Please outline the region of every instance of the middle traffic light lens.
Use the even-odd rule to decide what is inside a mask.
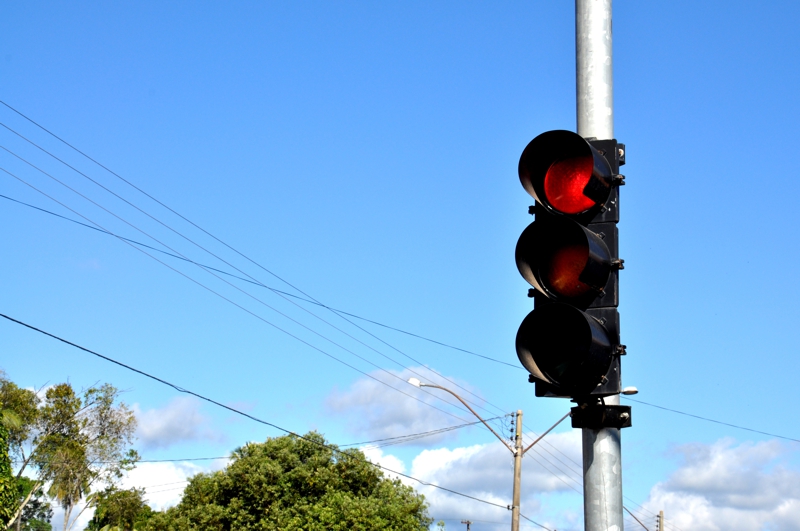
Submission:
[[[588,245],[571,245],[559,248],[554,251],[545,270],[545,277],[548,287],[559,295],[567,297],[578,297],[588,292],[592,288],[579,279],[587,263],[589,256]]]
[[[566,214],[577,214],[585,211],[595,206],[596,202],[585,195],[584,191],[591,178],[594,165],[592,155],[587,156],[573,157],[555,161],[548,169],[544,178],[544,191],[548,202],[555,209]]]

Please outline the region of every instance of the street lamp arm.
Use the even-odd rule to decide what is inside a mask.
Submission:
[[[513,455],[515,451],[506,441],[506,440],[497,433],[469,404],[458,395],[452,391],[444,387],[432,384],[422,383],[421,382],[420,387],[430,387],[443,390],[449,393],[457,399],[476,417],[512,452]]]
[[[526,448],[522,451],[523,455],[529,450],[545,436],[563,421],[568,417],[571,416],[571,412],[569,412],[556,422],[556,423],[543,433]]]

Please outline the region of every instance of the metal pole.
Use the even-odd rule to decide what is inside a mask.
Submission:
[[[516,422],[514,454],[514,471],[512,517],[512,523],[511,527],[512,531],[519,531],[520,514],[521,467],[523,454],[522,431],[522,410],[517,410],[516,415]]]
[[[612,12],[612,0],[576,0],[576,45],[577,133],[584,137],[602,139],[614,139],[613,116]],[[584,480],[584,518],[586,531],[623,531],[623,519],[620,430],[609,428],[594,430],[584,428],[582,432]],[[619,395],[605,398],[605,403],[611,405],[619,404]]]
[[[612,0],[576,0],[576,72],[577,94],[577,133],[584,137],[594,137],[601,140],[614,138],[613,115],[613,75],[612,52]]]

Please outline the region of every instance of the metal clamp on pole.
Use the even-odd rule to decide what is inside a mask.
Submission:
[[[607,428],[614,428],[618,429],[632,427],[631,412],[631,406],[595,404],[597,405],[578,406],[571,409],[572,427],[596,430]]]

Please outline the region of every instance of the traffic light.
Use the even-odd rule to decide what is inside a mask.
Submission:
[[[619,174],[619,166],[624,164],[624,146],[613,140],[588,140],[570,131],[556,130],[544,133],[533,139],[523,151],[519,164],[519,175],[522,185],[536,201],[530,212],[536,217],[519,238],[515,253],[518,270],[533,288],[528,292],[534,299],[534,309],[523,321],[516,336],[516,350],[522,365],[529,371],[537,396],[553,396],[577,398],[600,397],[619,393],[621,389],[619,356],[625,353],[625,346],[620,344],[618,304],[618,272],[623,263],[618,254],[619,188],[625,178]]]

